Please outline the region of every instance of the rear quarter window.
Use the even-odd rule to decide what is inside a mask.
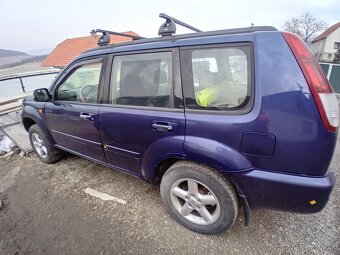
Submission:
[[[187,49],[183,49],[181,54],[182,68],[182,74],[184,89],[185,104],[188,109],[205,110],[234,111],[244,109],[248,104],[250,100],[252,75],[251,61],[250,54],[251,50],[250,46],[229,46],[219,47],[210,47]]]

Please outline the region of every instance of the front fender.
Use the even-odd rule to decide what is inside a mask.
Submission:
[[[30,105],[25,105],[23,109],[22,116],[22,120],[23,120],[27,118],[32,120],[42,129],[50,143],[52,144],[56,144],[55,143],[49,131],[46,126],[46,123],[43,117],[43,114],[38,113],[37,109],[34,107]],[[44,108],[44,104],[42,104],[39,108],[43,109]]]
[[[249,160],[241,153],[234,149],[224,144],[217,142],[213,140],[191,136],[186,136],[184,146],[184,151],[186,158],[192,161],[199,162],[214,168],[222,173],[227,173],[233,171],[237,171],[251,168],[253,167]]]

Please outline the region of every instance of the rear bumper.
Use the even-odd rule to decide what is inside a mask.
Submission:
[[[259,169],[254,170],[230,173],[227,176],[233,183],[241,194],[245,196],[251,209],[264,208],[302,213],[315,213],[321,211],[327,203],[330,195],[335,184],[335,177],[333,173],[329,172],[324,177],[317,177],[301,176],[270,172]]]

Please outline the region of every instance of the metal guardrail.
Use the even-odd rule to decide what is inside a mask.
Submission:
[[[35,71],[19,73],[4,75],[0,76],[0,81],[3,81],[11,79],[23,78],[35,76],[51,74],[56,74],[60,72],[60,70],[55,69],[53,70],[45,70]]]
[[[22,79],[25,78],[37,76],[48,75],[53,74],[57,74],[61,71],[59,70],[41,70],[39,71],[35,71],[22,73],[14,74],[4,75],[0,77],[0,82],[10,80],[17,79],[20,81],[22,92],[26,92],[24,84]]]
[[[48,77],[48,75],[56,76],[60,71],[59,69],[50,69],[48,70],[44,70],[25,72],[13,74],[9,74],[0,76],[0,92],[4,85],[5,90],[0,96],[0,112],[7,111],[7,108],[14,109],[17,102],[21,99],[28,95],[41,84],[41,87],[49,87],[50,83],[55,77]],[[47,78],[47,80],[44,78],[38,79],[42,76]],[[33,79],[37,79],[39,80],[31,80]],[[8,106],[6,109],[6,104]],[[34,81],[34,83],[31,82]]]

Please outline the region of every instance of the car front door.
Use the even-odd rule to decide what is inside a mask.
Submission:
[[[99,101],[99,92],[104,79],[103,71],[106,64],[106,56],[101,58],[89,59],[77,62],[71,66],[66,70],[65,74],[60,77],[51,91],[53,99],[45,105],[45,114],[47,123],[57,147],[99,162],[106,162],[105,156],[102,149],[100,136],[98,130],[98,114],[100,106]]]
[[[159,52],[147,53],[139,53],[114,56],[112,66],[109,96],[106,103],[100,109],[99,127],[105,153],[109,164],[122,170],[148,179],[151,169],[164,158],[171,156],[179,156],[183,154],[183,146],[185,134],[185,121],[180,84],[179,65],[179,55],[177,50],[164,50]]]

